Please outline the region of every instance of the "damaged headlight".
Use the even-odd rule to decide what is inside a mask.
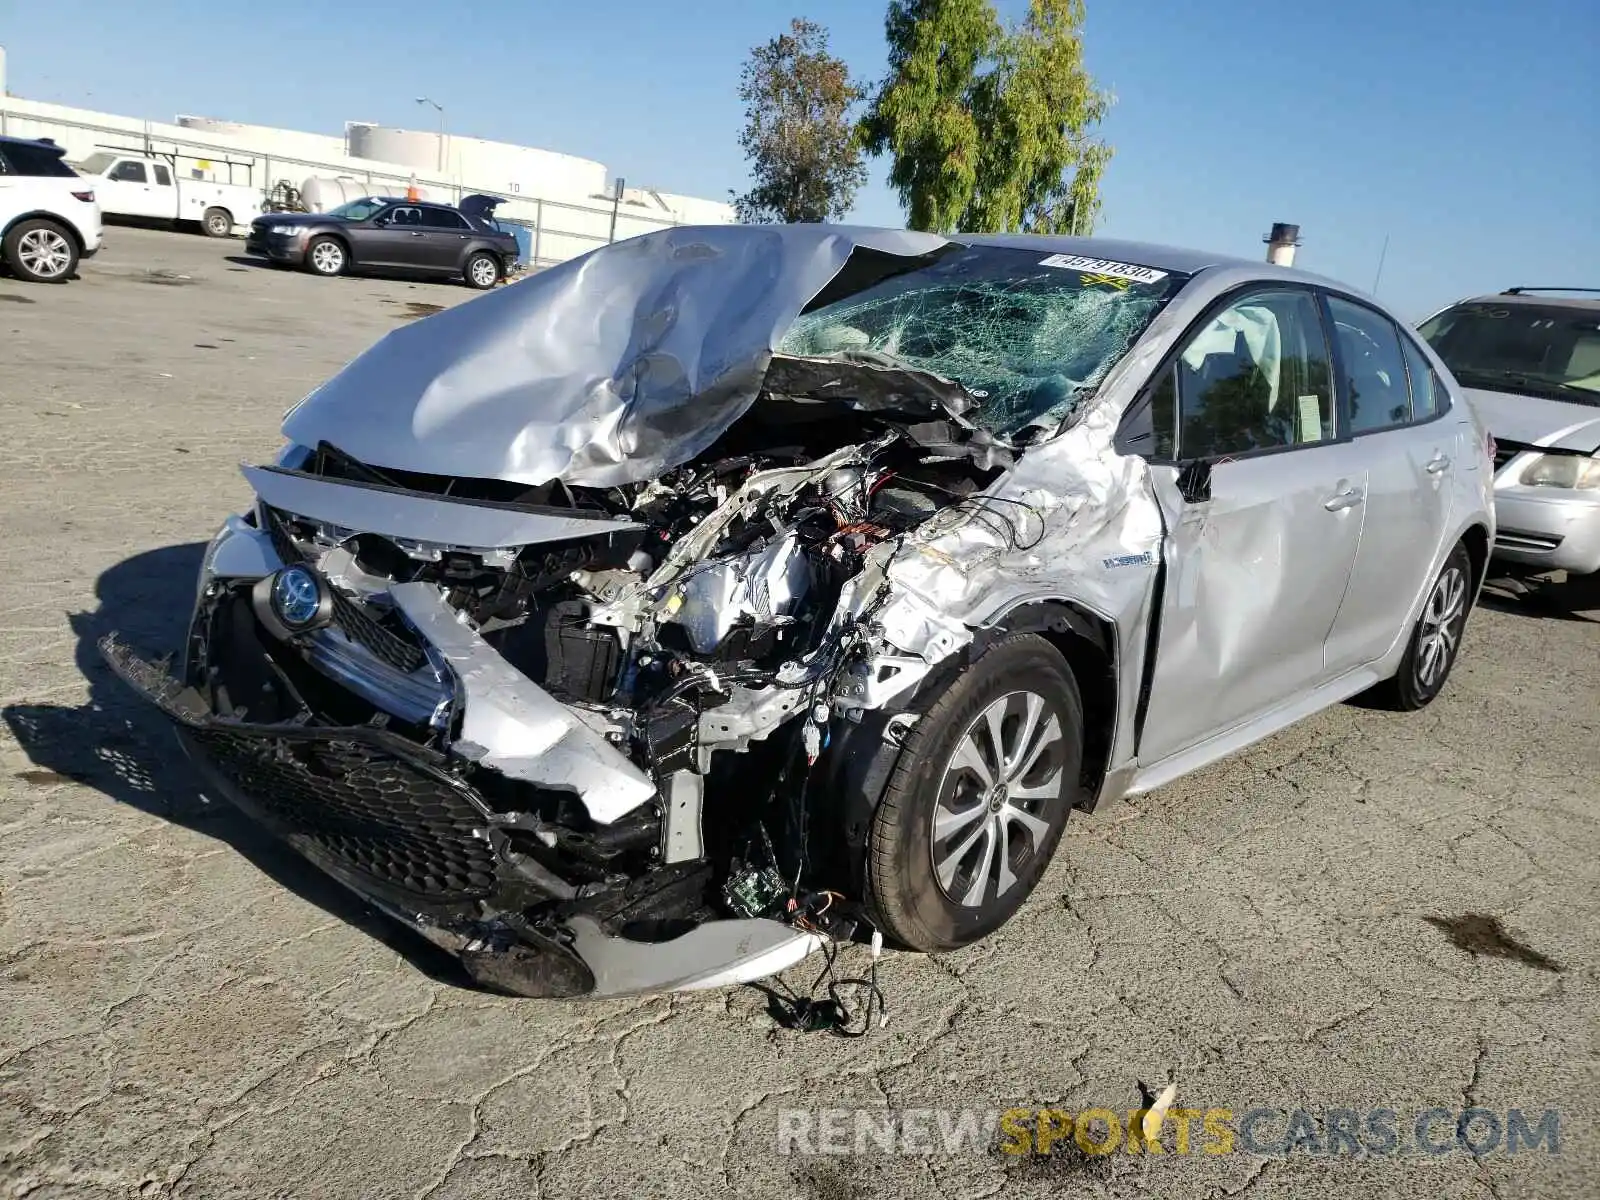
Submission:
[[[1600,489],[1600,459],[1564,454],[1543,454],[1525,467],[1519,478],[1521,485],[1582,490]]]

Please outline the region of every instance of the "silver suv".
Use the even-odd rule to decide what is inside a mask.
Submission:
[[[1600,573],[1600,289],[1520,288],[1456,303],[1423,323],[1420,331],[1462,385],[1468,399],[1495,440],[1495,503],[1498,527],[1494,556],[1520,574],[1565,570],[1569,577]]]

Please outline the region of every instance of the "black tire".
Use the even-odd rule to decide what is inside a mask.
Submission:
[[[213,207],[206,210],[201,221],[201,229],[206,236],[220,238],[231,236],[234,223],[233,216],[228,210],[218,207]]]
[[[20,221],[8,231],[0,245],[0,252],[9,266],[21,279],[39,283],[62,284],[75,276],[79,260],[79,251],[73,234],[63,225],[43,218]]]
[[[911,731],[872,820],[865,870],[867,903],[876,925],[901,946],[925,952],[944,951],[978,941],[1008,921],[1042,876],[1079,794],[1084,727],[1077,683],[1062,656],[1043,638],[1028,633],[999,640],[957,677],[942,694],[930,698]],[[1033,741],[1023,741],[1011,761],[1026,768],[1009,780],[1011,789],[1046,789],[1021,801],[1026,821],[1006,791],[1004,773],[992,770],[1003,755],[1008,736],[1026,736],[1029,695],[1040,700]],[[989,710],[1000,712],[1002,754],[993,754]],[[983,755],[983,770],[954,761],[959,751]],[[936,813],[953,832],[935,837]],[[1050,739],[1052,717],[1060,736]],[[935,863],[936,854],[945,860],[944,872]],[[984,778],[1000,785],[984,789]],[[1001,889],[1008,872],[1014,882]]]
[[[312,239],[306,248],[304,262],[306,270],[325,277],[335,277],[344,273],[349,267],[349,250],[340,239],[330,236],[320,236]]]
[[[1474,578],[1471,559],[1464,545],[1458,542],[1430,586],[1428,595],[1395,675],[1372,690],[1371,695],[1381,706],[1397,711],[1417,711],[1431,703],[1444,688],[1459,652],[1461,638],[1473,599]],[[1440,640],[1438,630],[1442,624],[1445,636]]]
[[[498,284],[503,274],[503,265],[497,256],[480,250],[469,256],[463,268],[463,277],[468,286],[478,290],[489,290]]]

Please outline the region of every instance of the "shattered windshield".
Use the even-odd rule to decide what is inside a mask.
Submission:
[[[1138,265],[1011,248],[969,247],[947,253],[928,266],[895,276],[801,315],[777,347],[779,353],[803,357],[853,360],[930,372],[963,385],[978,401],[967,417],[991,432],[1008,437],[1031,425],[1054,426],[1089,396],[1187,277]]]

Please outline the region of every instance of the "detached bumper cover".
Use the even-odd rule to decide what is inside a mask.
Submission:
[[[176,723],[182,745],[212,788],[347,887],[461,959],[474,980],[499,990],[535,997],[603,996],[721,986],[760,978],[791,966],[820,945],[820,939],[772,920],[711,920],[671,940],[644,942],[610,935],[596,917],[581,913],[560,924],[530,925],[522,915],[532,901],[548,901],[537,868],[530,870],[496,833],[505,820],[457,773],[452,762],[404,738],[378,728],[252,724],[211,714],[199,695],[110,635],[99,646],[115,673]]]

